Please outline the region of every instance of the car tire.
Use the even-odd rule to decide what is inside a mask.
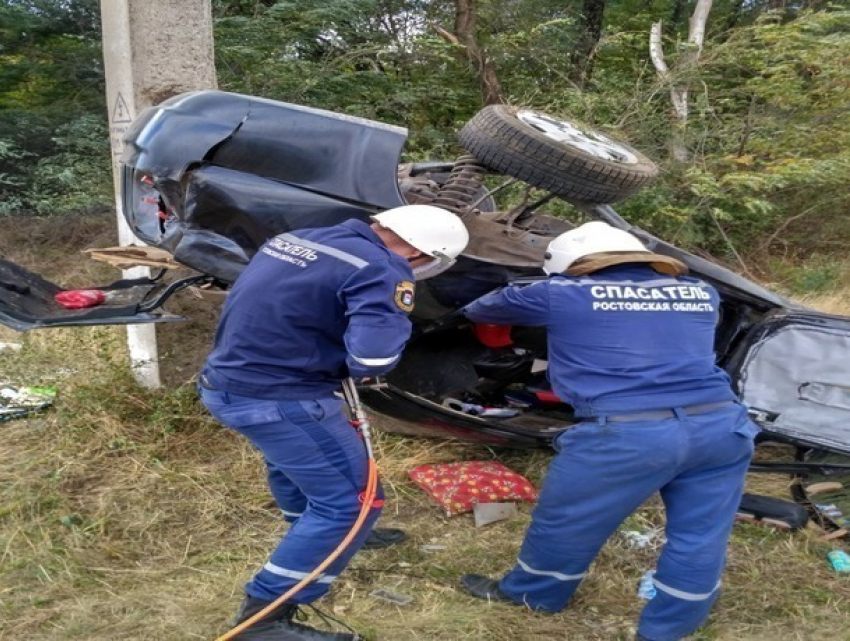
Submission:
[[[658,167],[644,155],[625,144],[586,127],[527,108],[502,105],[490,105],[481,110],[463,127],[458,136],[462,146],[490,170],[516,178],[569,200],[597,204],[617,202],[630,196],[653,181],[658,174]]]

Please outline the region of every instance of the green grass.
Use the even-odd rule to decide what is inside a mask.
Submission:
[[[53,408],[34,416],[0,425],[0,639],[112,641],[213,639],[224,631],[241,598],[241,588],[285,530],[267,491],[260,459],[239,437],[216,424],[200,407],[191,384],[153,391],[139,388],[126,370],[122,329],[101,328],[39,331],[21,335],[0,331],[0,340],[23,342],[22,351],[0,353],[2,378],[20,385],[56,384],[60,393]],[[632,549],[617,535],[607,544],[569,609],[555,615],[533,614],[522,608],[476,601],[458,589],[458,578],[467,571],[496,576],[512,567],[532,506],[522,504],[519,518],[476,530],[471,515],[446,518],[408,478],[405,471],[423,463],[496,458],[539,484],[551,455],[545,451],[507,451],[457,443],[407,438],[377,430],[377,448],[389,499],[381,525],[407,528],[411,540],[394,549],[360,553],[321,605],[372,639],[399,641],[433,639],[497,641],[514,639],[626,640],[632,638],[641,605],[636,595],[637,580],[654,562],[656,551]],[[817,528],[789,534],[740,523],[733,532],[723,592],[707,626],[692,638],[699,640],[810,640],[850,638],[850,577],[834,574],[823,557],[832,545],[820,541]],[[787,498],[787,478],[780,475],[750,475],[749,490]],[[662,525],[662,510],[652,500],[626,523],[627,530]],[[415,597],[410,606],[398,607],[368,597],[379,586]],[[375,417],[376,427],[391,427],[389,419]],[[427,544],[445,545],[445,550],[422,551]]]

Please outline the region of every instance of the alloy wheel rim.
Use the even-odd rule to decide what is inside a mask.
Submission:
[[[567,144],[584,152],[602,159],[626,165],[638,164],[639,159],[632,151],[623,145],[597,132],[583,130],[571,123],[563,121],[541,113],[529,110],[520,110],[517,114],[517,118],[526,125],[533,128],[554,141]]]

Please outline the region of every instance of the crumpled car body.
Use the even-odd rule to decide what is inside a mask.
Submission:
[[[498,108],[472,120],[459,137],[470,153],[448,162],[400,163],[407,134],[404,128],[297,105],[214,90],[182,94],[144,112],[128,131],[122,165],[123,213],[132,230],[144,243],[165,250],[196,275],[168,283],[162,276],[101,286],[108,295],[105,305],[81,310],[63,310],[53,299],[62,288],[8,261],[0,260],[0,322],[21,331],[57,326],[180,320],[161,308],[168,298],[185,286],[202,283],[226,290],[264,241],[277,234],[369,216],[402,204],[423,202],[439,205],[457,213],[470,230],[471,244],[451,270],[418,284],[413,334],[399,366],[388,375],[360,386],[363,400],[375,410],[400,419],[411,433],[515,447],[548,447],[560,432],[575,422],[571,408],[552,395],[545,378],[546,340],[544,330],[516,327],[497,332],[472,325],[458,312],[463,306],[508,283],[546,278],[540,268],[547,241],[586,219],[599,219],[636,234],[652,251],[673,256],[720,291],[722,302],[716,345],[718,363],[729,372],[742,399],[769,438],[850,455],[850,319],[801,307],[721,266],[680,249],[626,222],[611,205],[642,187],[654,176],[652,164],[625,145],[531,110]],[[586,167],[606,162],[618,180],[605,183],[606,168],[595,183],[588,183]],[[531,148],[549,144],[548,156],[538,158],[513,141],[522,133]],[[567,170],[551,167],[550,155],[567,149]],[[546,213],[548,206],[557,201],[570,203],[570,216]],[[499,197],[511,191],[507,206]]]

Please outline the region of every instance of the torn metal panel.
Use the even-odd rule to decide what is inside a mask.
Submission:
[[[114,324],[131,324],[185,320],[161,310],[145,308],[144,303],[156,298],[165,287],[147,279],[128,281],[118,281],[108,286],[96,288],[108,294],[109,301],[94,307],[79,309],[65,309],[55,301],[55,296],[65,289],[13,263],[0,259],[0,322],[18,331],[25,331],[36,328],[49,327]]]

